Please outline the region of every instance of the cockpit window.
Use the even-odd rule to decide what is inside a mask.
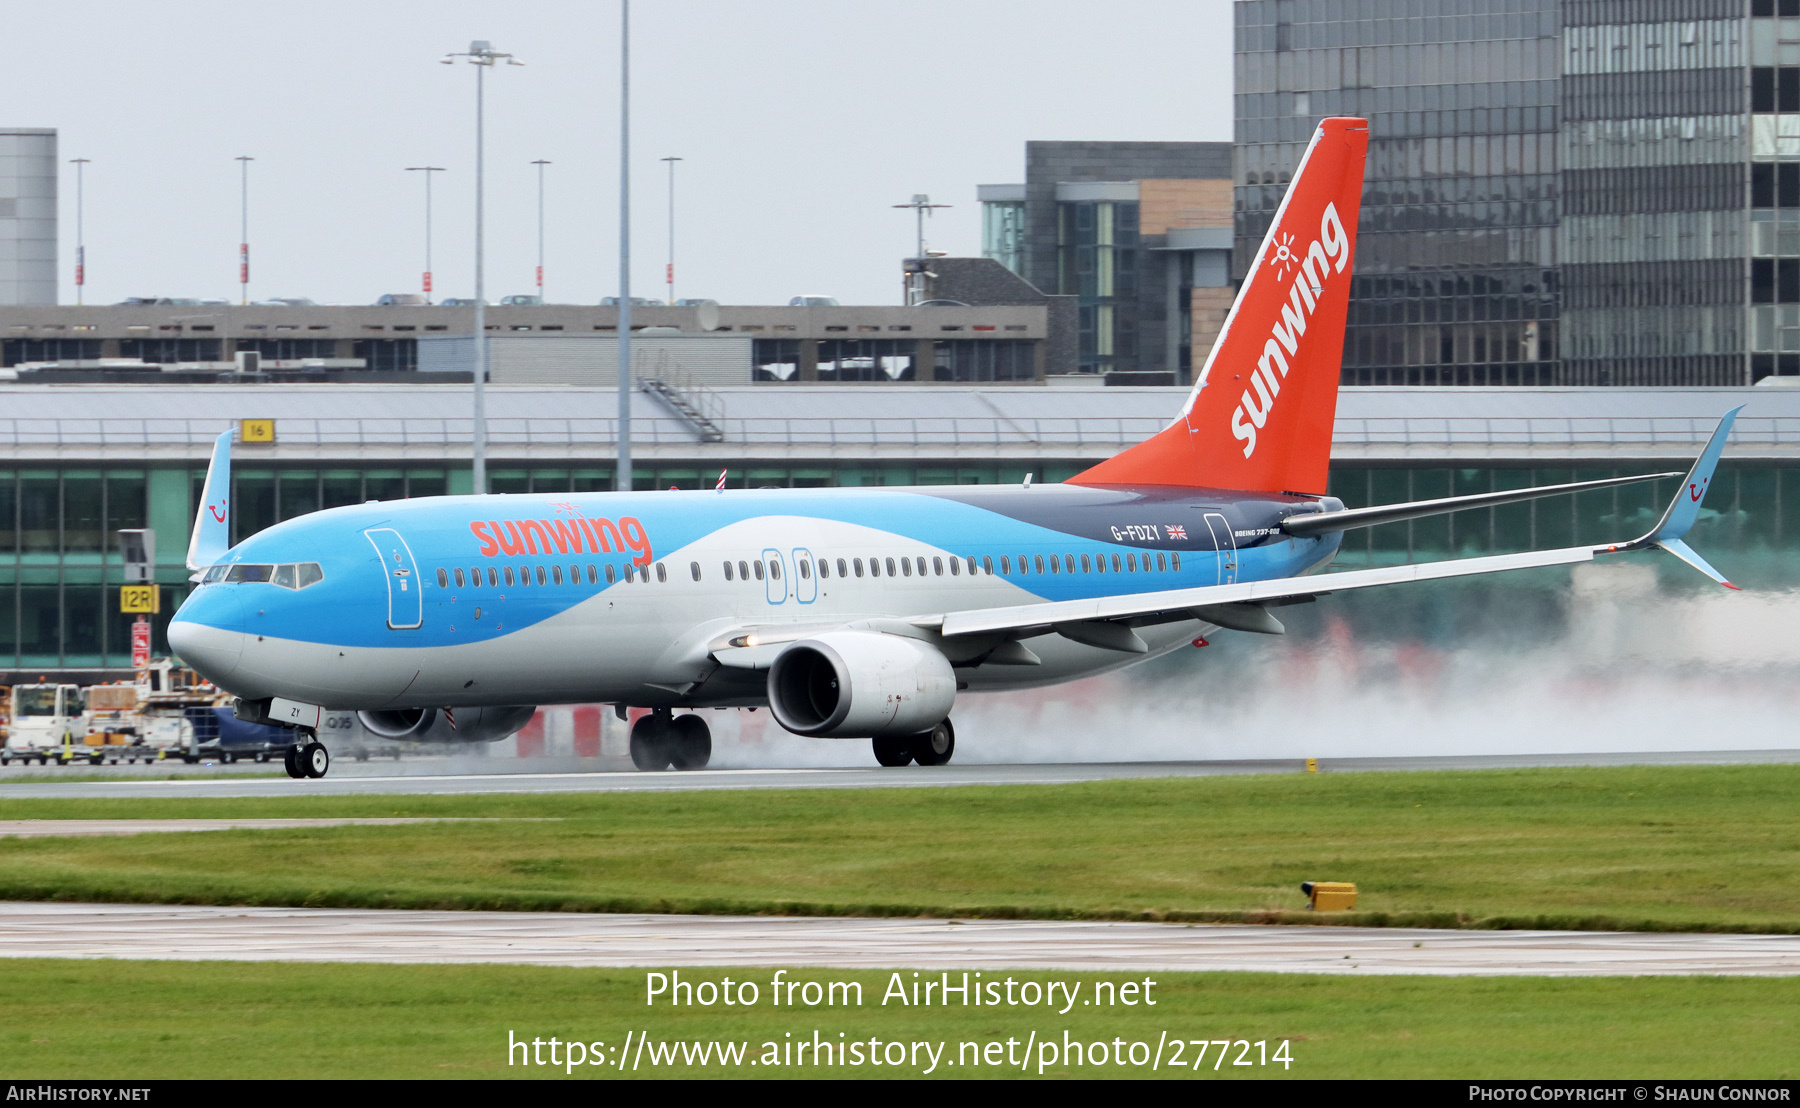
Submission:
[[[269,583],[289,589],[303,589],[324,579],[320,564],[311,562],[274,565],[260,564],[223,564],[210,567],[202,576],[201,583]]]

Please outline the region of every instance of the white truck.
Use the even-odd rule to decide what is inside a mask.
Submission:
[[[34,759],[41,765],[62,757],[78,741],[85,745],[87,726],[82,691],[76,684],[16,684],[10,691],[8,710],[9,723],[5,746],[0,748],[0,766],[15,760],[28,762]]]

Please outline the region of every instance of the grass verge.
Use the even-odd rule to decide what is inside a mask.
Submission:
[[[1046,1007],[904,1007],[881,1003],[890,971],[796,970],[789,979],[862,983],[861,1006],[774,1007],[769,969],[682,970],[683,980],[755,982],[761,1002],[748,1007],[645,1007],[645,971],[508,966],[437,966],[11,959],[0,962],[9,1019],[0,1034],[0,1079],[566,1077],[564,1066],[508,1064],[508,1036],[596,1043],[612,1064],[630,1032],[653,1046],[625,1063],[575,1067],[585,1077],[910,1077],[923,1075],[931,1051],[912,1052],[912,1042],[943,1044],[933,1077],[1410,1078],[1790,1078],[1796,1075],[1791,1034],[1800,980],[1729,978],[1366,978],[1256,974],[1153,974],[1155,1007],[1083,1006],[1095,980],[1125,981],[1124,975],[1017,971],[992,978],[1067,983],[1079,1000],[1066,1016]],[[747,1064],[816,1034],[820,1041],[863,1044],[864,1065],[824,1065]],[[683,1064],[653,1064],[668,1043],[743,1042],[741,1064]],[[1193,1066],[1170,1066],[1170,1039],[1244,1040],[1215,1071],[1216,1045]],[[868,1039],[909,1044],[900,1065],[868,1065]],[[1287,1039],[1292,1066],[1232,1064],[1275,1051]],[[1162,1045],[1162,1065],[1132,1064],[1133,1042],[1141,1059]],[[1085,1045],[1079,1065],[1061,1049],[1069,1039]],[[1105,1064],[1088,1058],[1091,1043],[1105,1044]],[[1124,1042],[1125,1065],[1114,1062],[1115,1039]]]
[[[1130,780],[1050,786],[537,795],[324,797],[200,800],[6,800],[0,787],[0,817],[17,819],[244,816],[555,816],[556,822],[503,822],[0,841],[0,898],[361,907],[1139,919],[1648,930],[1800,931],[1800,822],[1792,818],[1800,765],[1549,769]],[[1318,917],[1303,912],[1298,884],[1304,879],[1353,880],[1362,888],[1361,911]]]

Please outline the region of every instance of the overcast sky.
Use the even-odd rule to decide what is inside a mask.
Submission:
[[[437,59],[482,37],[528,64],[489,73],[487,169],[489,298],[531,292],[536,252],[535,159],[547,158],[547,292],[551,301],[591,303],[617,292],[618,0],[491,3],[472,0],[309,0],[305,3],[107,1],[10,5],[4,18],[7,61],[0,69],[0,124],[58,128],[63,172],[61,300],[74,302],[75,186],[70,158],[86,157],[87,302],[108,304],[132,295],[237,298],[238,155],[250,155],[251,297],[306,296],[329,303],[365,303],[386,292],[417,292],[424,260],[423,181],[403,167],[434,164],[436,295],[472,294],[474,70]],[[633,6],[633,293],[661,297],[668,228],[665,167],[658,158],[677,154],[677,295],[777,304],[802,291],[834,295],[850,304],[900,301],[899,259],[912,252],[912,214],[889,208],[921,192],[950,205],[927,225],[930,246],[961,255],[980,251],[976,184],[1022,181],[1025,140],[1230,140],[1231,41],[1229,0],[973,0],[882,5],[862,0],[641,0]]]

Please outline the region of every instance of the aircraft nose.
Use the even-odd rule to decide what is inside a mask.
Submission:
[[[235,590],[229,587],[209,587],[189,598],[169,626],[168,637],[173,652],[216,686],[225,681],[237,670],[241,660],[245,633],[239,629],[242,625],[242,609]]]

